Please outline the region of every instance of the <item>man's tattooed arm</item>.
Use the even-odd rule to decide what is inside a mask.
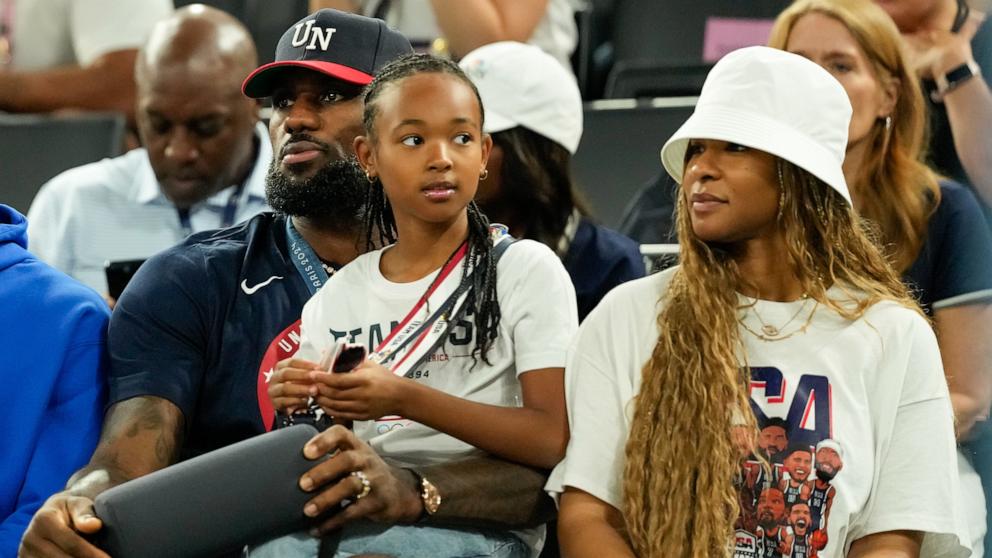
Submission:
[[[109,488],[163,468],[177,461],[183,434],[183,415],[177,406],[167,400],[155,397],[136,397],[113,405],[106,415],[100,439],[89,464],[71,477],[66,488],[70,493],[91,498]]]

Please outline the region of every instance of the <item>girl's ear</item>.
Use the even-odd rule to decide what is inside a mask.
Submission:
[[[491,153],[493,145],[493,141],[491,135],[487,133],[483,133],[481,144],[482,154],[480,173],[487,168],[488,159]]]
[[[367,136],[357,136],[354,141],[354,149],[357,159],[367,176],[376,176],[375,165],[375,157],[372,140]]]

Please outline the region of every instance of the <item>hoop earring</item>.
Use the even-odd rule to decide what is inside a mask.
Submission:
[[[483,169],[479,176],[480,181],[484,181],[488,178],[489,174],[489,173],[488,169]]]
[[[374,184],[377,178],[377,177],[372,175],[370,172],[366,171],[365,176],[367,180],[370,184]]]
[[[892,118],[890,115],[886,115],[884,122],[884,125],[886,133],[889,133],[891,129],[892,123]]]

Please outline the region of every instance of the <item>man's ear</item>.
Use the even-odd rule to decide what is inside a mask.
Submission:
[[[353,145],[357,160],[365,172],[367,176],[373,177],[377,175],[375,168],[375,157],[373,141],[367,136],[356,136]]]

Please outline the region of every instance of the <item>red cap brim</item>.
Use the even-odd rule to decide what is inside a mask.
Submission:
[[[365,86],[373,80],[373,76],[350,67],[330,62],[311,60],[290,60],[288,61],[278,61],[263,65],[252,72],[243,82],[242,90],[245,95],[252,98],[262,98],[271,96],[275,86],[273,82],[280,69],[294,67],[305,68],[351,83]]]

